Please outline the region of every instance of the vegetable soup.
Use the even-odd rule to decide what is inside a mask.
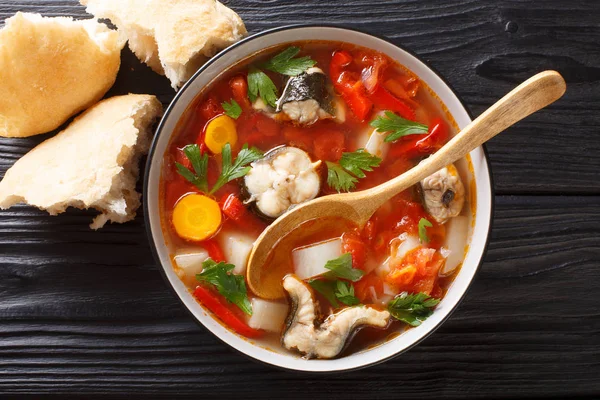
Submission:
[[[200,304],[229,329],[275,351],[289,352],[308,358],[334,358],[371,347],[422,323],[435,309],[459,269],[467,247],[474,206],[473,182],[465,182],[469,159],[447,166],[384,204],[363,228],[345,220],[309,221],[278,242],[263,269],[262,283],[280,295],[271,299],[258,298],[247,286],[245,273],[248,256],[257,237],[273,221],[294,206],[320,196],[371,188],[403,173],[440,148],[455,132],[455,124],[435,95],[418,77],[382,53],[339,42],[299,42],[264,50],[224,72],[201,93],[184,114],[164,156],[161,184],[161,216],[172,253],[173,268]]]

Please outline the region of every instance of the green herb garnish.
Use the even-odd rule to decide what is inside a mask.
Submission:
[[[392,142],[404,136],[416,134],[424,134],[428,133],[428,129],[427,125],[422,124],[402,118],[398,116],[390,111],[385,111],[385,116],[379,116],[369,124],[380,132],[389,132],[389,135],[385,138],[385,142]]]
[[[245,144],[238,154],[236,160],[232,163],[231,147],[228,143],[223,146],[221,156],[222,154],[222,171],[217,181],[208,194],[212,194],[228,182],[235,179],[245,176],[249,172],[251,168],[249,164],[263,157],[263,153],[257,148],[249,148]]]
[[[346,152],[342,154],[339,164],[327,161],[328,173],[327,182],[329,186],[338,191],[349,191],[354,188],[359,178],[363,178],[366,176],[364,171],[373,171],[372,167],[378,167],[382,160],[378,157],[372,155],[363,149],[359,149],[354,152]]]
[[[356,152],[343,153],[339,163],[343,168],[354,175],[359,178],[363,178],[366,176],[363,171],[373,171],[372,167],[378,167],[382,161],[380,158],[373,155],[361,148],[355,151]]]
[[[326,275],[329,278],[339,278],[349,280],[355,282],[361,279],[364,274],[363,270],[352,268],[352,257],[350,253],[346,253],[341,256],[335,259],[327,261],[324,267],[330,270]]]
[[[395,319],[402,321],[412,326],[418,326],[430,316],[431,316],[433,312],[432,308],[436,306],[441,300],[433,298],[424,293],[410,294],[403,292],[391,301],[388,304],[388,310]]]
[[[331,304],[334,308],[338,308],[339,306],[335,292],[336,286],[336,282],[334,281],[318,279],[315,279],[308,281],[309,285],[315,290],[323,295]]]
[[[183,165],[177,162],[175,163],[178,173],[204,193],[208,190],[207,174],[208,158],[208,154],[201,154],[198,144],[192,144],[184,147],[183,152],[190,161],[194,171],[191,171]]]
[[[300,48],[292,46],[275,56],[263,65],[265,69],[285,75],[290,76],[297,76],[316,64],[316,62],[306,55],[305,57],[293,58],[300,52]]]
[[[203,268],[202,272],[196,275],[196,279],[200,282],[210,284],[214,286],[220,294],[224,296],[227,300],[235,305],[248,315],[252,315],[252,307],[247,294],[247,289],[243,275],[237,275],[230,273],[236,266],[222,262],[217,263],[210,258],[203,262],[202,266]]]
[[[250,170],[249,164],[263,157],[263,153],[259,150],[255,148],[250,148],[246,145],[241,149],[234,163],[232,163],[231,146],[227,142],[222,149],[222,171],[217,181],[209,192],[208,187],[207,176],[208,154],[201,154],[197,144],[184,146],[183,152],[190,161],[194,170],[190,170],[180,163],[175,163],[179,174],[202,191],[209,194],[213,194],[224,185],[230,181],[245,176]]]
[[[262,71],[253,67],[249,69],[247,80],[248,82],[248,95],[251,102],[253,102],[259,97],[268,105],[274,108],[276,107],[276,103],[278,96],[277,89],[271,78]]]
[[[420,241],[423,243],[428,243],[429,241],[429,237],[428,239],[426,228],[428,227],[432,227],[433,225],[430,221],[422,217],[419,221],[418,226],[418,230]]]
[[[335,295],[339,301],[349,306],[352,306],[360,304],[360,300],[354,296],[354,287],[350,283],[338,280],[336,283],[336,288]]]
[[[347,172],[339,165],[335,163],[327,161],[326,164],[328,169],[327,176],[327,182],[329,186],[337,190],[338,192],[343,191],[348,191],[354,188],[356,184],[359,180]]]
[[[221,105],[225,111],[225,114],[234,119],[238,119],[242,112],[242,110],[240,106],[235,100],[236,99],[231,99],[229,103],[225,101]]]

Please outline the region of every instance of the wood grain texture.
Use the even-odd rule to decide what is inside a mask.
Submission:
[[[600,348],[600,307],[597,302],[600,285],[600,199],[543,197],[499,197],[492,241],[484,264],[465,300],[445,325],[413,350],[382,365],[352,373],[321,376],[274,370],[243,358],[196,324],[165,286],[153,263],[141,230],[141,220],[119,227],[112,226],[88,236],[79,230],[79,241],[73,242],[74,227],[88,220],[84,212],[40,223],[45,218],[36,211],[27,212],[29,219],[15,216],[0,219],[0,294],[0,391],[15,393],[101,393],[194,394],[211,397],[244,393],[244,398],[282,397],[303,398],[326,393],[329,398],[345,398],[349,392],[356,398],[414,398],[510,398],[520,396],[542,397],[599,394]],[[109,245],[114,255],[105,254]],[[44,237],[44,242],[31,238]]]
[[[274,370],[243,358],[196,324],[164,284],[149,250],[142,215],[130,224],[110,225],[95,233],[86,228],[94,213],[71,210],[57,218],[22,205],[0,213],[0,393],[11,399],[23,394],[38,399],[40,394],[85,397],[106,394],[131,396],[184,395],[206,398],[314,397],[382,399],[415,398],[600,398],[600,308],[597,301],[600,288],[600,132],[600,3],[594,0],[389,0],[303,0],[230,0],[226,2],[242,15],[251,33],[286,24],[324,22],[345,24],[386,36],[416,52],[444,75],[476,116],[522,80],[544,69],[556,69],[566,78],[568,87],[565,97],[551,107],[523,121],[490,142],[489,149],[498,196],[492,238],[486,259],[466,299],[444,326],[416,348],[385,364],[353,373],[320,376]],[[156,75],[125,49],[117,82],[109,94],[154,93],[167,105],[174,94],[166,79]],[[69,0],[0,0],[0,20],[19,10],[84,18],[84,8]],[[51,135],[22,139],[0,139],[0,175],[30,148]]]
[[[390,38],[394,43],[407,47],[431,64],[448,80],[476,116],[525,78],[546,69],[555,69],[565,76],[568,87],[566,95],[557,103],[511,128],[488,144],[498,193],[546,194],[556,192],[579,194],[600,194],[600,181],[597,177],[600,169],[600,140],[597,129],[600,123],[600,5],[595,0],[546,0],[542,2],[517,0],[396,0],[390,1],[368,0],[323,1],[267,0],[230,0],[225,2],[235,9],[245,20],[250,33],[287,24],[324,22],[345,24]],[[156,93],[167,104],[174,95],[165,78],[155,75],[126,50],[123,59],[123,70],[112,93],[135,91]],[[0,21],[19,10],[42,13],[49,16],[68,15],[77,18],[87,17],[83,7],[71,0],[0,0]],[[0,139],[0,175],[40,137],[19,141]]]

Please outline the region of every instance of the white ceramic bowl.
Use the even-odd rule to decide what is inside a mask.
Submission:
[[[427,65],[409,52],[382,38],[358,31],[334,26],[311,25],[276,28],[248,37],[225,50],[213,58],[196,73],[178,93],[168,108],[157,130],[147,162],[144,185],[145,213],[147,227],[154,254],[160,265],[166,279],[179,298],[197,320],[220,339],[242,353],[262,362],[287,369],[319,372],[349,370],[376,364],[406,351],[434,331],[458,305],[472,281],[481,262],[487,243],[491,222],[493,204],[492,185],[488,163],[483,148],[479,148],[470,153],[476,182],[476,215],[469,249],[461,269],[436,310],[421,326],[410,329],[396,338],[374,348],[337,359],[329,360],[306,360],[296,356],[267,350],[231,332],[214,319],[192,296],[173,270],[164,238],[159,214],[159,181],[163,157],[172,134],[182,114],[201,90],[228,67],[265,48],[289,42],[305,40],[326,40],[346,42],[383,52],[417,74],[438,96],[445,105],[461,129],[471,122],[469,114],[457,96],[443,79]]]

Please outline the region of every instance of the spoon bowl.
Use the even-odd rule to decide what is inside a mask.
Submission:
[[[283,289],[276,285],[265,285],[264,274],[272,274],[276,271],[264,271],[269,255],[286,236],[305,222],[332,217],[340,217],[352,221],[361,228],[378,208],[392,197],[446,166],[457,161],[502,131],[534,112],[545,107],[560,98],[566,90],[566,83],[557,71],[544,71],[530,78],[511,91],[462,130],[435,153],[410,170],[391,180],[368,190],[351,193],[343,193],[321,197],[290,209],[265,229],[255,242],[249,257],[247,267],[247,279],[249,287],[257,296],[268,299],[278,299],[284,296]],[[282,276],[270,276],[268,281],[278,280],[284,279],[285,271]]]

